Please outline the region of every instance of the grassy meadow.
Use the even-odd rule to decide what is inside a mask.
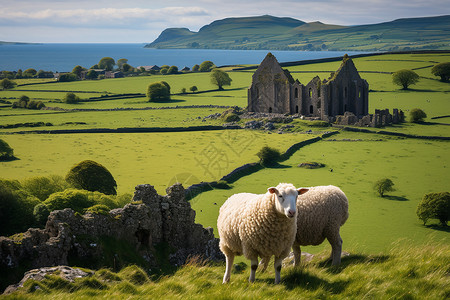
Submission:
[[[78,288],[71,285],[43,284],[41,291],[4,297],[14,299],[93,297],[139,298],[144,295],[176,299],[194,297],[199,299],[262,298],[395,298],[414,299],[418,298],[444,299],[449,297],[449,230],[434,223],[424,227],[414,211],[425,193],[450,191],[450,166],[449,141],[401,138],[377,134],[349,132],[330,127],[319,127],[314,122],[293,120],[294,128],[282,134],[257,130],[233,130],[151,133],[107,133],[35,134],[33,130],[161,127],[165,128],[223,124],[223,120],[204,117],[223,112],[226,108],[208,107],[184,107],[194,105],[247,106],[247,91],[253,71],[233,71],[228,69],[233,84],[219,92],[210,82],[209,73],[192,73],[176,75],[158,75],[63,83],[55,82],[24,85],[0,93],[0,99],[13,102],[25,94],[33,100],[43,101],[47,107],[70,109],[65,111],[16,109],[0,106],[0,126],[23,123],[49,122],[54,126],[0,128],[0,137],[12,147],[17,160],[0,163],[0,178],[24,180],[29,177],[55,175],[65,176],[73,165],[83,160],[93,160],[105,166],[117,181],[119,194],[132,193],[136,184],[153,184],[160,194],[165,194],[165,189],[176,182],[182,182],[185,187],[203,181],[215,181],[241,165],[259,160],[255,154],[265,145],[285,151],[292,145],[320,135],[325,131],[340,131],[335,135],[302,148],[276,167],[263,169],[230,184],[231,189],[203,192],[190,201],[196,212],[196,223],[215,228],[219,208],[230,195],[241,192],[264,193],[267,188],[280,182],[291,182],[297,186],[338,185],[349,198],[350,217],[341,230],[344,243],[343,250],[350,253],[340,268],[324,267],[323,258],[331,251],[328,243],[315,247],[303,247],[304,251],[319,255],[302,269],[286,268],[282,273],[282,285],[272,285],[273,271],[258,275],[254,285],[247,284],[249,268],[232,275],[231,285],[221,286],[224,267],[191,264],[166,277],[146,279],[144,284],[135,284],[118,272],[120,280],[103,282],[96,271],[100,289],[87,283]],[[422,108],[428,116],[424,123],[414,124],[409,122],[381,129],[406,134],[450,137],[450,84],[441,82],[429,72],[436,63],[450,61],[450,54],[420,54],[382,55],[353,59],[361,77],[369,81],[369,114],[376,109],[399,108],[407,114],[413,108]],[[171,85],[172,102],[149,103],[145,97],[137,97],[67,104],[60,101],[69,90],[82,98],[131,93],[145,94],[148,84],[163,80]],[[339,68],[340,61],[288,67],[295,79],[306,85],[316,74],[323,80]],[[419,83],[404,91],[393,85],[391,73],[404,68],[413,69],[421,76]],[[384,177],[392,178],[396,190],[381,198],[375,194],[372,187],[375,181]],[[299,169],[298,164],[312,161],[323,163],[326,167],[318,169]],[[198,87],[198,93],[179,94],[182,88],[188,89],[194,85]],[[172,109],[144,109],[170,106]],[[32,81],[21,80],[21,85]],[[283,124],[275,124],[278,130]]]

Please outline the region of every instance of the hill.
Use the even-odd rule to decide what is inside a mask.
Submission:
[[[254,17],[230,18],[215,21],[203,27],[197,33],[185,28],[171,28],[164,30],[156,40],[144,46],[150,48],[191,48],[214,49],[242,49],[301,50],[318,51],[322,50],[345,51],[393,51],[397,50],[450,49],[450,15],[442,16],[399,19],[393,21],[368,25],[345,26],[326,24],[319,22],[312,22],[308,23],[292,18],[280,18],[267,15]]]

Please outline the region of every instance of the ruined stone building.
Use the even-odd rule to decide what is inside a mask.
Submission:
[[[369,86],[366,80],[361,78],[352,60],[346,55],[341,65],[336,72],[332,73],[331,77],[322,81],[318,76],[314,78],[306,85],[301,84],[297,79],[295,81],[288,70],[283,70],[274,55],[269,52],[253,75],[252,79],[252,83],[248,90],[248,111],[253,112],[300,114],[307,117],[316,117],[329,122],[335,116],[342,115],[346,112],[353,113],[358,119],[368,114],[368,96]]]

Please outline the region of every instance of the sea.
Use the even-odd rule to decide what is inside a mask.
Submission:
[[[98,63],[102,57],[111,57],[116,60],[123,58],[128,59],[128,63],[134,67],[156,65],[175,65],[180,69],[186,66],[190,68],[196,64],[200,64],[206,60],[211,60],[216,66],[247,64],[257,64],[261,62],[268,52],[272,52],[277,58],[279,62],[285,62],[334,57],[342,56],[346,53],[350,55],[363,52],[327,51],[280,51],[258,50],[228,50],[206,49],[162,49],[144,48],[144,44],[134,43],[112,44],[104,43],[100,44],[86,43],[46,43],[44,44],[12,44],[0,45],[0,70],[15,71],[19,69],[25,70],[29,68],[46,71],[61,72],[71,71],[77,65],[88,68]]]

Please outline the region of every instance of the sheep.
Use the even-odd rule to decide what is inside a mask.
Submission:
[[[340,227],[345,223],[349,216],[348,209],[348,199],[342,190],[335,186],[330,185],[328,186],[318,186],[305,189],[299,189],[302,191],[297,200],[297,232],[293,247],[295,266],[300,265],[301,255],[300,246],[315,245],[321,244],[325,238],[331,243],[332,251],[330,258],[332,265],[339,265],[341,261],[342,243],[342,239],[340,235]]]
[[[229,282],[232,265],[236,255],[243,255],[251,261],[250,282],[254,282],[255,274],[258,264],[258,257],[269,258],[274,255],[275,281],[277,285],[280,281],[281,262],[289,253],[295,238],[297,218],[296,200],[299,192],[292,184],[281,183],[276,187],[269,187],[265,194],[258,194],[242,193],[233,195],[224,203],[220,209],[217,225],[220,239],[219,245],[226,258],[226,268],[223,280],[224,284]]]
[[[319,186],[308,188],[300,188],[297,200],[297,228],[296,237],[292,247],[294,255],[294,266],[300,265],[301,255],[300,246],[315,245],[321,244],[325,238],[329,241],[332,247],[332,252],[330,258],[332,265],[339,265],[341,261],[342,241],[339,231],[341,226],[345,223],[348,218],[348,201],[346,196],[341,189],[335,186],[330,185],[328,186]],[[269,259],[260,261],[264,271],[267,267]]]

